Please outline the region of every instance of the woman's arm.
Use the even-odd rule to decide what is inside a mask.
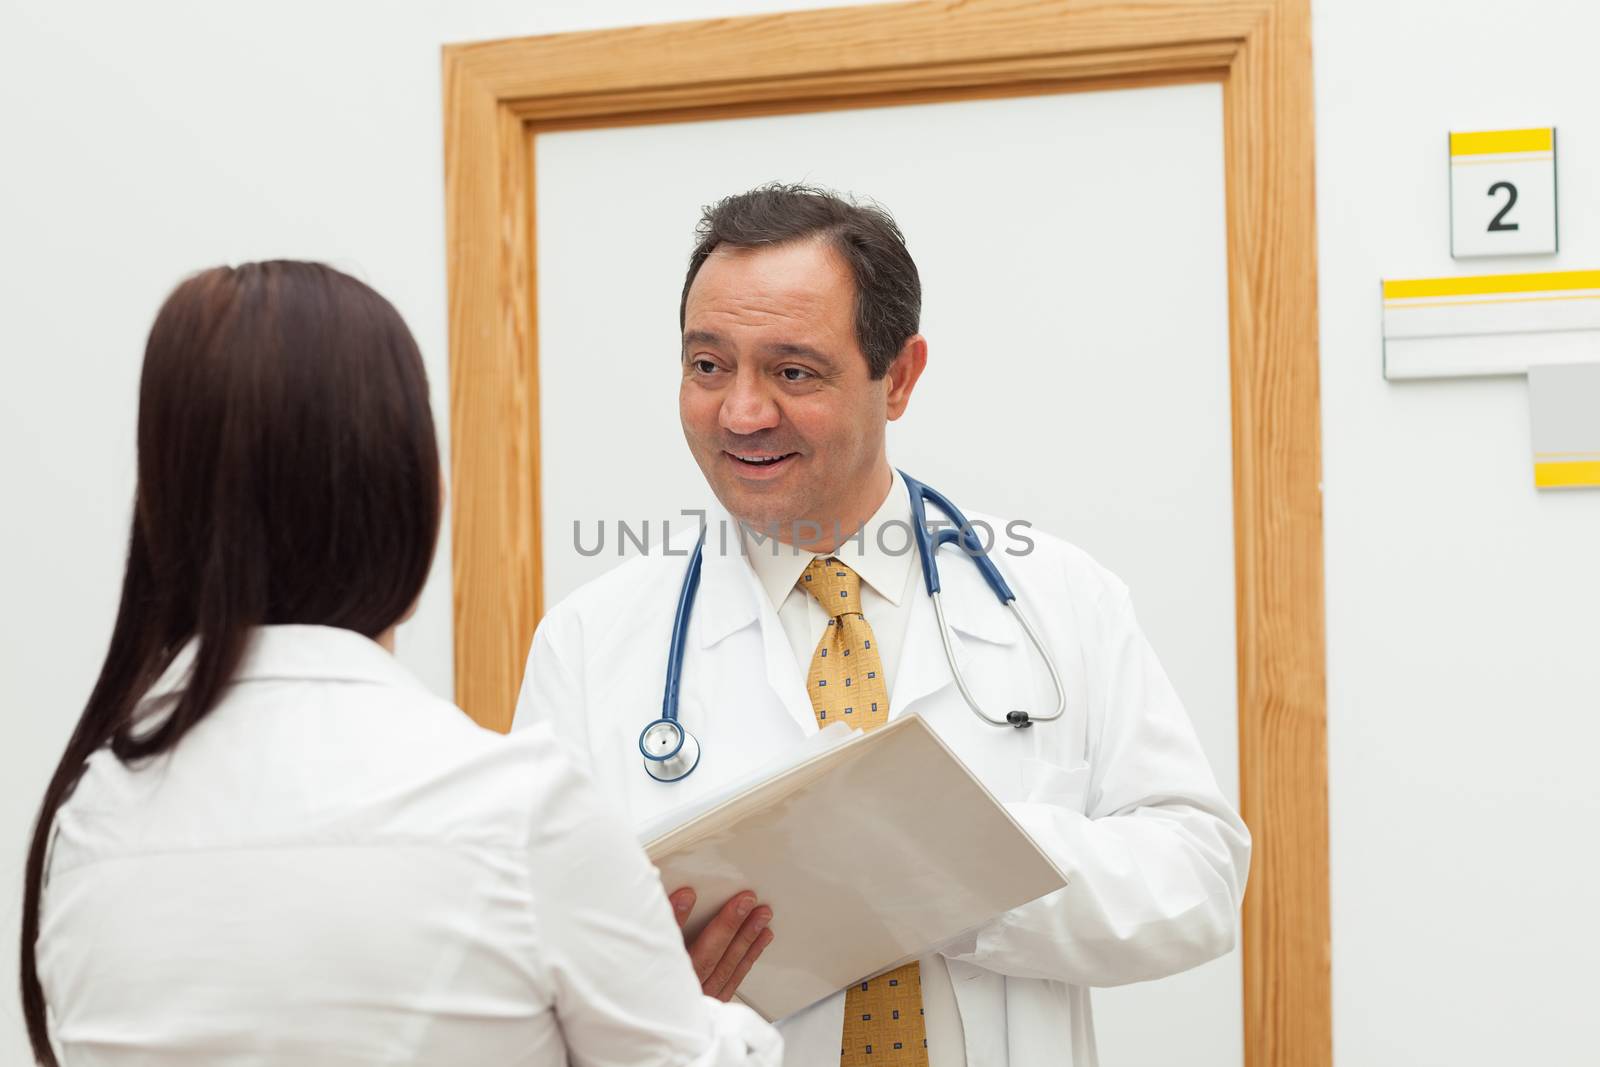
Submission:
[[[555,1008],[574,1066],[583,1067],[666,1065],[779,1067],[783,1045],[776,1031],[743,1005],[723,1003],[703,994],[658,875],[635,840],[600,801],[588,779],[574,765],[544,727],[518,734],[516,742],[529,743],[528,734],[543,735],[546,788],[538,790],[547,809],[535,812],[529,854],[539,939],[555,994]]]

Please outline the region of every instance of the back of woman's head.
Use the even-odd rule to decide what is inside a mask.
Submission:
[[[140,392],[137,534],[143,539],[170,643],[226,618],[251,624],[318,623],[375,635],[392,625],[414,601],[430,567],[438,521],[438,465],[424,373],[416,346],[394,308],[367,286],[327,267],[311,263],[276,262],[210,270],[183,283],[164,306],[149,337]]]
[[[21,952],[22,1002],[36,1059],[53,1065],[34,953],[47,846],[54,818],[93,752],[106,745],[124,762],[168,751],[211,710],[241,661],[252,626],[319,623],[376,637],[400,621],[419,596],[431,564],[441,517],[439,466],[425,374],[417,347],[395,309],[367,285],[321,264],[280,261],[211,269],[182,282],[162,307],[148,339],[140,390],[138,428],[138,481],[121,603],[102,671],[42,802],[27,866]],[[195,652],[183,684],[157,715],[138,707],[139,697],[191,642]]]

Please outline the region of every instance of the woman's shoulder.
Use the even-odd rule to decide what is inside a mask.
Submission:
[[[57,869],[169,850],[273,848],[296,844],[368,847],[389,842],[450,848],[525,850],[534,824],[571,792],[576,770],[547,727],[506,736],[480,726],[456,705],[421,688],[383,685],[315,685],[269,682],[235,688],[171,753],[127,765],[105,749],[93,755],[73,796],[58,814]]]
[[[408,798],[396,808],[398,817],[456,841],[472,840],[520,848],[526,844],[531,824],[573,791],[578,774],[575,763],[549,727],[541,725],[506,735],[477,723],[457,705],[436,696],[412,692],[391,695],[392,704],[371,718],[361,738],[346,738],[346,744],[359,749],[372,795]]]

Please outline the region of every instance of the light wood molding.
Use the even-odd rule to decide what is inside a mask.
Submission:
[[[540,130],[625,125],[1200,80],[1223,84],[1234,463],[1241,798],[1256,846],[1244,923],[1246,1067],[1328,1067],[1332,1062],[1313,115],[1309,0],[930,0],[923,2],[660,25],[451,46],[444,53],[457,701],[486,726],[508,728],[528,644],[541,611],[533,136]]]

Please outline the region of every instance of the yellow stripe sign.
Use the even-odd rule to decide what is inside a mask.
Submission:
[[[1556,169],[1556,129],[1552,127],[1451,133],[1448,138],[1450,173],[1451,255],[1455,259],[1553,253],[1559,250]]]
[[[1384,280],[1381,285],[1385,376],[1391,379],[1520,374],[1535,363],[1562,363],[1600,359],[1600,269]]]
[[[1590,350],[1590,362],[1561,365],[1536,365],[1529,367],[1528,390],[1535,488],[1545,490],[1600,487],[1600,351]]]
[[[1512,130],[1457,133],[1450,134],[1450,152],[1452,157],[1495,154],[1506,154],[1530,152],[1551,152],[1554,145],[1554,128],[1531,128]]]
[[[1523,294],[1533,292],[1567,293],[1576,290],[1600,290],[1600,270],[1575,270],[1570,271],[1464,276],[1383,281],[1383,294],[1386,301],[1444,297]]]
[[[1535,488],[1571,488],[1600,486],[1600,461],[1540,461],[1535,463]]]

